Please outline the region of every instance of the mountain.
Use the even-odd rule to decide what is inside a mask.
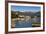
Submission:
[[[35,13],[34,12],[34,16],[36,16],[40,17],[40,11]]]
[[[30,11],[28,12],[24,11],[26,12],[15,11],[13,11],[11,12],[15,14],[18,13],[18,15],[30,16],[40,16],[40,11],[35,13]]]

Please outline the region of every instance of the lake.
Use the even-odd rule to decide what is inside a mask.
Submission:
[[[32,27],[32,22],[30,21],[14,21],[16,22],[15,25],[16,23],[15,27],[18,28],[30,27]]]
[[[40,22],[40,18],[31,18],[33,19],[28,18],[24,19],[26,18],[22,19],[20,19],[16,18],[18,19],[15,18],[13,19],[12,20],[13,27],[18,28],[23,28],[28,27],[32,27],[32,23],[34,22],[38,22],[36,23]]]

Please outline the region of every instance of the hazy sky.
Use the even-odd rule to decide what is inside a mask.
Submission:
[[[40,11],[41,8],[40,7],[32,6],[13,6],[12,4],[11,9],[13,11],[21,11],[22,12],[27,11],[28,12],[29,11],[36,12]]]

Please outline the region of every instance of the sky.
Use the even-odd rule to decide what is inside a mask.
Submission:
[[[40,11],[41,8],[36,6],[16,6],[12,5],[11,7],[11,11],[17,11],[26,12],[33,11],[31,12],[36,12]]]

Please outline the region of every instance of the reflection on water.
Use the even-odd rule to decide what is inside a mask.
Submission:
[[[21,28],[28,27],[32,27],[32,24],[31,19],[27,18],[23,18],[19,19],[20,18],[16,18],[11,20],[13,21],[11,22],[15,22],[14,23],[15,28]]]
[[[15,23],[16,21],[15,25],[16,23],[15,27],[17,28],[28,27],[32,27],[32,23],[29,19],[28,21],[24,20],[19,20],[17,21],[16,19]]]
[[[12,27],[15,27],[16,28],[32,27],[32,22],[34,26],[40,26],[40,18],[32,18],[32,19],[31,18],[14,18],[14,19],[12,19]],[[38,22],[36,23],[36,22]],[[39,23],[37,24],[37,23]],[[36,25],[35,25],[36,24]]]

